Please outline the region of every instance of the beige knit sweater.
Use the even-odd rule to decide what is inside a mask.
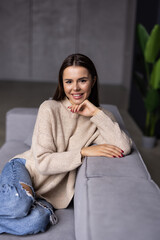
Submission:
[[[26,167],[30,173],[36,194],[44,198],[52,204],[56,209],[66,208],[70,202],[74,194],[74,189],[76,174],[76,170],[82,163],[82,158],[80,152],[84,146],[88,146],[92,143],[101,144],[105,143],[108,144],[112,144],[117,146],[124,150],[124,154],[129,154],[131,147],[131,140],[119,127],[118,123],[113,120],[114,119],[111,113],[107,112],[107,115],[101,110],[94,116],[90,118],[78,115],[77,113],[72,113],[68,108],[71,104],[67,98],[60,102],[52,100],[48,100],[41,104],[38,114],[32,139],[32,144],[31,149],[24,153],[18,155],[15,157],[20,157],[26,159]]]

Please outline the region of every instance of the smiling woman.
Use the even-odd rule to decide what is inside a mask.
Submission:
[[[77,168],[80,167],[85,156],[100,156],[113,158],[116,157],[120,158],[130,153],[132,142],[125,132],[121,130],[113,115],[109,112],[99,108],[97,81],[98,77],[94,64],[89,58],[81,54],[74,54],[67,57],[64,61],[60,69],[58,86],[55,94],[52,100],[48,100],[42,103],[39,109],[32,138],[32,143],[31,147],[28,151],[16,156],[6,164],[2,172],[0,180],[0,233],[6,232],[15,234],[15,230],[15,226],[21,226],[16,231],[16,235],[21,235],[35,233],[45,231],[48,227],[48,225],[57,223],[57,219],[54,213],[54,209],[60,209],[65,208],[69,205],[73,198],[76,178]],[[24,223],[29,220],[31,227]],[[38,218],[33,217],[35,212]],[[17,205],[19,210],[17,213]]]

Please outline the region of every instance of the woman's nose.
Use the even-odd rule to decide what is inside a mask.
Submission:
[[[80,89],[79,84],[77,83],[75,83],[73,87],[74,90],[77,91]]]

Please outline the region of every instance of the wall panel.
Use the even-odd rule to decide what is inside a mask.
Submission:
[[[29,58],[30,38],[29,20],[30,18],[29,7],[30,1],[22,0],[1,0],[0,3],[0,79],[16,79],[21,80],[29,78],[29,64],[30,56]]]
[[[50,81],[57,81],[57,75],[61,64],[64,58],[75,51],[75,42],[76,20],[76,0],[66,0],[68,1],[60,0],[56,1],[50,0],[45,1],[41,0],[35,0],[33,7],[33,57],[32,77],[34,80],[41,81],[47,80]]]
[[[126,6],[127,0],[109,0],[105,1],[89,0],[82,0],[81,9],[81,18],[80,41],[80,51],[85,53],[90,56],[94,59],[99,73],[100,83],[117,84],[122,84],[122,76],[123,56],[125,35],[125,31],[126,11],[127,11]]]
[[[128,8],[133,17],[135,13],[135,5],[132,3],[137,1],[135,0],[57,0],[0,0],[0,80],[8,79],[26,81],[24,80],[37,81],[57,82],[57,77],[60,65],[66,56],[75,52],[80,52],[89,56],[94,61],[98,71],[100,79],[100,83],[116,85],[125,85],[129,90],[130,84],[130,77],[132,53],[132,42],[134,27],[134,20],[129,17]],[[128,31],[131,37],[128,36]],[[127,66],[127,71],[124,67]]]

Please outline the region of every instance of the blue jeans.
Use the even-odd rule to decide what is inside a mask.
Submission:
[[[30,176],[25,166],[25,159],[15,158],[6,164],[0,176],[0,233],[8,233],[18,235],[35,234],[39,232],[44,232],[52,223],[52,225],[56,224],[58,220],[54,212],[53,206],[44,199],[36,199]],[[31,188],[33,193],[33,196],[27,191],[22,187],[21,183],[23,183]]]

